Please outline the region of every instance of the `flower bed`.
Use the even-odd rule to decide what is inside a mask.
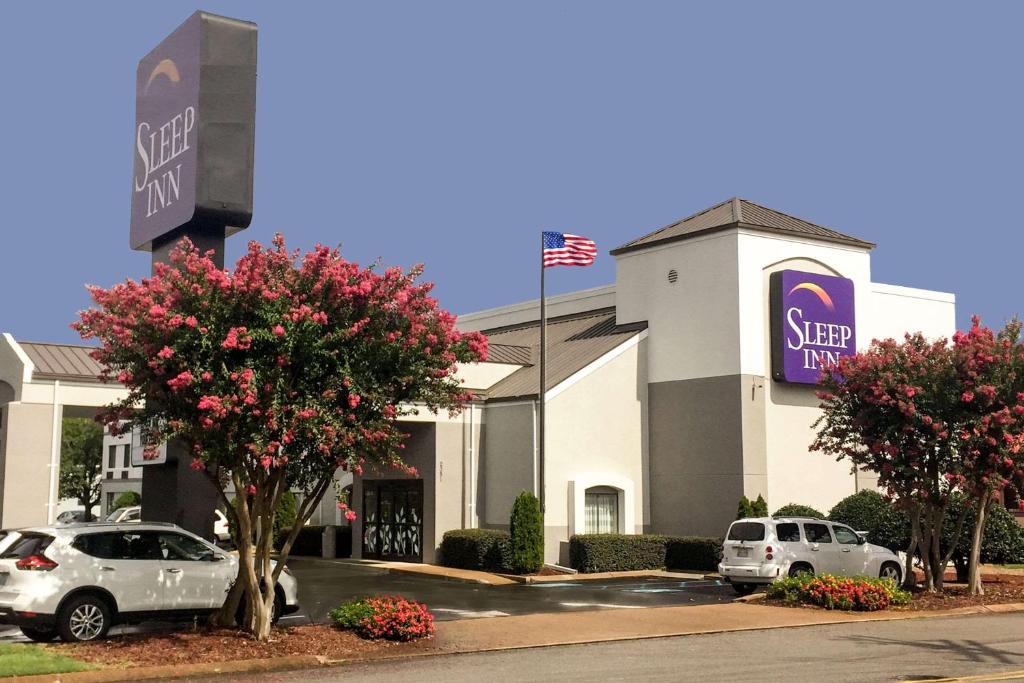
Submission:
[[[901,589],[890,579],[863,577],[840,577],[829,575],[816,576],[808,574],[801,574],[795,577],[785,578],[770,585],[767,590],[767,598],[791,604],[809,604],[831,609],[854,611],[878,611],[893,606],[908,605],[911,600],[911,594]]]
[[[433,617],[424,604],[408,600],[399,596],[384,596],[363,599],[346,603],[331,611],[329,616],[340,627],[352,630],[362,637],[371,640],[386,639],[384,640],[407,641],[431,637],[434,633]]]

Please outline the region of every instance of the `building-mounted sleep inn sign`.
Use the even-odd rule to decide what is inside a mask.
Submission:
[[[842,356],[855,354],[856,348],[854,282],[850,279],[791,270],[785,270],[770,274],[770,300],[772,363],[772,375],[775,380],[793,383],[818,384],[822,368],[836,363]]]
[[[222,230],[229,234],[248,227],[252,214],[257,40],[256,24],[197,11],[138,63],[137,75],[136,120],[133,148],[132,209],[130,245],[133,249],[152,250],[152,242],[183,226]]]

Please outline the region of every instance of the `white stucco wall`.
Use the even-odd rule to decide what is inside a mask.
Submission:
[[[616,257],[616,312],[618,324],[647,320],[649,336],[647,368],[650,383],[735,374],[739,372],[740,340],[739,283],[737,269],[737,233],[731,231],[622,254]],[[667,278],[670,270],[677,271],[678,280],[671,284]]]
[[[564,529],[559,539],[549,531],[546,535],[546,558],[548,562],[558,561],[559,544],[578,531],[582,532],[582,498],[586,488],[593,486],[610,486],[620,491],[620,529],[627,534],[641,532],[644,518],[645,477],[644,458],[646,447],[645,417],[647,390],[643,377],[648,341],[638,340],[605,364],[553,397],[547,404],[546,461],[546,527]]]
[[[866,339],[867,343],[873,338],[882,339],[891,337],[900,340],[905,333],[920,331],[930,338],[951,337],[956,330],[955,294],[875,283],[871,283],[869,297],[870,305],[867,319],[869,335]]]

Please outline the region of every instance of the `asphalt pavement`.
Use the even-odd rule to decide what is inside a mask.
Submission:
[[[731,602],[735,596],[732,588],[716,580],[681,580],[669,578],[633,578],[596,581],[552,582],[503,586],[488,586],[387,571],[370,565],[306,558],[289,560],[289,567],[298,579],[301,612],[284,619],[282,623],[291,624],[327,621],[327,612],[343,602],[368,595],[395,594],[425,603],[437,620],[492,617],[581,610],[710,604]]]
[[[226,682],[294,683],[375,682],[414,680],[423,682],[482,681],[701,681],[817,682],[922,681],[968,676],[985,681],[985,674],[1003,676],[998,680],[1024,680],[1024,613],[826,625],[527,649],[471,654],[442,655],[367,663],[353,663],[329,669],[217,679]],[[1007,678],[1007,672],[1020,672]]]

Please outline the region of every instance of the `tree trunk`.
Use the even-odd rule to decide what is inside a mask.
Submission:
[[[968,587],[970,595],[984,595],[981,579],[980,566],[980,554],[984,533],[984,527],[986,522],[988,505],[991,498],[991,491],[986,490],[979,498],[976,505],[976,515],[972,538],[972,542],[968,568]]]
[[[914,560],[916,553],[920,552],[920,511],[919,507],[915,507],[910,513],[911,519],[911,539],[906,552],[906,559],[903,580],[904,587],[908,589],[913,588],[916,584],[916,577],[914,571]]]

